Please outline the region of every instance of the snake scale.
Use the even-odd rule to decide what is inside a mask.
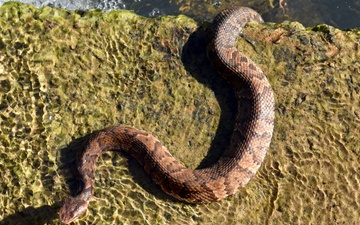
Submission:
[[[246,115],[238,113],[229,145],[219,160],[209,167],[195,170],[188,169],[172,156],[159,140],[146,132],[133,128],[121,126],[107,128],[97,132],[91,136],[83,150],[78,153],[77,166],[79,178],[83,185],[78,195],[74,197],[65,197],[61,203],[60,220],[66,224],[72,222],[86,211],[90,200],[93,195],[95,183],[94,178],[96,164],[100,155],[104,152],[110,150],[119,150],[124,151],[131,155],[143,166],[145,170],[164,192],[180,200],[191,203],[203,203],[217,201],[235,193],[238,189],[245,186],[258,170],[265,157],[271,141],[274,124],[274,98],[271,86],[260,68],[246,56],[235,48],[236,39],[248,21],[263,22],[261,15],[249,8],[241,7],[227,9],[218,14],[213,21],[213,28],[214,36],[209,43],[208,54],[211,61],[220,74],[232,85],[241,106],[247,108]]]

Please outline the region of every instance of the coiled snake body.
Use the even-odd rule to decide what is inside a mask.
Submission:
[[[235,40],[248,21],[263,22],[261,16],[250,8],[233,8],[225,10],[215,17],[213,24],[214,36],[209,46],[209,56],[212,62],[219,72],[233,87],[241,106],[246,108],[248,113],[237,115],[236,122],[229,146],[218,161],[209,167],[195,170],[188,169],[172,156],[164,146],[153,136],[143,131],[133,128],[120,126],[107,128],[92,135],[83,151],[79,153],[77,161],[77,169],[83,186],[81,192],[75,197],[64,197],[60,211],[60,220],[64,223],[70,223],[86,211],[89,202],[94,192],[94,178],[96,162],[101,154],[108,150],[122,150],[136,158],[150,176],[161,188],[166,193],[180,200],[191,203],[203,203],[216,201],[231,195],[239,189],[247,184],[257,171],[264,159],[270,144],[274,125],[274,99],[272,89],[262,71],[248,58],[235,48]]]

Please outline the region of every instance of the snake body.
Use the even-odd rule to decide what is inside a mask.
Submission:
[[[79,194],[74,197],[64,197],[60,211],[60,220],[67,224],[74,220],[86,211],[90,200],[93,195],[95,182],[94,177],[96,164],[100,155],[104,152],[110,150],[119,150],[127,152],[137,160],[151,177],[161,188],[166,193],[180,200],[191,203],[203,203],[217,201],[235,193],[238,189],[245,186],[258,170],[265,157],[271,141],[274,123],[274,98],[271,86],[260,68],[252,61],[235,48],[235,40],[248,21],[263,22],[261,16],[251,8],[229,8],[223,11],[215,17],[213,24],[214,38],[210,41],[208,54],[212,62],[218,71],[233,87],[241,107],[246,107],[248,113],[242,114],[238,113],[229,146],[217,162],[207,168],[192,170],[187,168],[171,155],[158,139],[144,131],[129,127],[120,126],[107,128],[92,135],[83,151],[79,152],[77,162],[77,168],[80,179],[83,185]]]

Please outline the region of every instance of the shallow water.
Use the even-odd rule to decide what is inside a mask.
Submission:
[[[59,224],[57,212],[61,198],[75,192],[74,163],[76,152],[86,136],[92,132],[111,125],[125,124],[145,130],[157,136],[171,152],[187,166],[195,168],[206,158],[207,163],[214,161],[227,142],[233,126],[236,101],[230,88],[211,67],[206,55],[207,23],[202,26],[184,16],[147,19],[126,11],[103,14],[97,11],[78,14],[48,7],[37,10],[31,7],[12,4],[1,8],[0,59],[0,155],[0,175],[3,179],[0,188],[0,224]],[[360,216],[358,211],[360,178],[359,173],[360,90],[359,32],[343,32],[323,25],[307,30],[298,23],[279,24],[250,24],[239,41],[239,47],[261,67],[269,79],[276,97],[276,128],[270,150],[262,167],[248,185],[237,194],[222,201],[204,205],[191,205],[178,202],[161,192],[133,159],[123,154],[107,153],[99,161],[96,176],[95,198],[91,202],[87,215],[79,219],[76,224],[356,224]]]
[[[20,2],[36,5],[36,7],[47,6],[64,8],[70,10],[87,10],[95,8],[107,11],[114,9],[125,9],[132,10],[138,14],[147,17],[154,17],[162,15],[175,15],[184,14],[200,21],[211,21],[216,14],[223,9],[230,6],[245,6],[252,7],[264,17],[265,21],[274,22],[281,22],[285,20],[297,21],[307,26],[313,26],[324,23],[343,29],[360,27],[360,0],[349,0],[345,1],[333,0],[264,0],[251,1],[239,0],[234,1],[216,0],[207,1],[199,0],[177,1],[151,0],[108,0],[104,1],[94,0],[83,0],[79,1],[67,0],[21,0]],[[0,5],[7,1],[0,0]]]

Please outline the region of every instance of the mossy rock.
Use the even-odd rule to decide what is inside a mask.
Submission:
[[[6,3],[0,9],[0,141],[0,175],[3,179],[0,186],[1,224],[27,224],[31,220],[35,224],[60,224],[56,214],[62,197],[68,194],[73,184],[71,167],[74,163],[76,148],[83,137],[94,131],[110,126],[124,124],[148,131],[159,138],[170,151],[186,165],[192,168],[211,163],[226,146],[233,127],[237,104],[231,88],[214,70],[206,56],[206,42],[209,32],[209,24],[202,24],[184,16],[169,16],[153,19],[144,18],[128,11],[113,11],[106,14],[96,10],[87,12],[74,12],[46,7],[40,9],[17,3]],[[360,93],[360,34],[358,30],[342,31],[326,25],[306,29],[299,23],[285,22],[281,24],[260,24],[250,23],[237,46],[261,67],[269,79],[276,97],[276,123],[273,141],[263,166],[249,184],[237,194],[219,202],[202,205],[194,205],[178,202],[162,193],[135,161],[126,155],[108,152],[98,162],[95,197],[90,204],[87,215],[78,219],[79,223],[108,224],[347,224],[355,224],[360,216],[358,211],[359,199]]]

